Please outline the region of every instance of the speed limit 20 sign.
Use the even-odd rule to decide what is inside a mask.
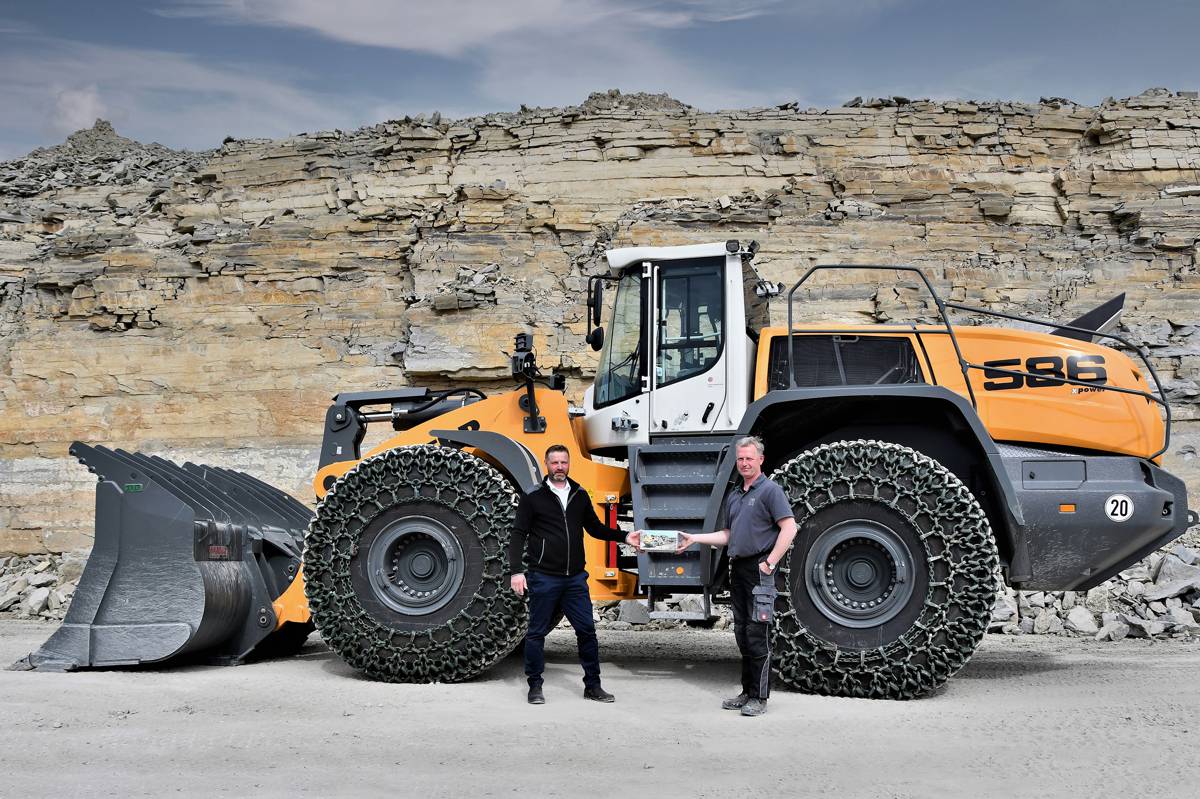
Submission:
[[[1105,500],[1104,507],[1105,512],[1108,518],[1115,522],[1123,522],[1131,518],[1134,512],[1134,503],[1127,495],[1121,494],[1115,494],[1110,496]]]

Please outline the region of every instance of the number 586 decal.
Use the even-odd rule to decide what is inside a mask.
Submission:
[[[1064,359],[1059,356],[1036,356],[1025,359],[1024,363],[1018,358],[987,361],[983,364],[985,377],[990,379],[984,382],[983,387],[988,391],[1018,389],[1023,387],[1036,388],[1064,385],[1062,379],[1067,379],[1099,385],[1107,384],[1107,372],[1104,366],[1104,357],[1099,355],[1074,355]],[[992,367],[1017,371],[1022,370],[1022,364],[1027,375],[1003,373],[985,367]]]

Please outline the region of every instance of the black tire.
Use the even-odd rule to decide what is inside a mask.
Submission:
[[[827,443],[793,458],[771,475],[789,497],[799,529],[794,545],[778,566],[776,581],[778,589],[772,645],[774,670],[784,683],[803,691],[834,696],[899,699],[917,698],[934,691],[967,662],[985,633],[994,600],[997,553],[988,519],[969,489],[938,462],[909,448],[886,442],[857,440]]]
[[[529,619],[524,601],[509,589],[507,549],[518,497],[510,483],[488,463],[455,449],[422,445],[393,449],[364,461],[341,478],[318,506],[307,535],[304,562],[307,595],[312,616],[326,643],[349,664],[375,679],[392,682],[462,681],[476,676],[510,653],[523,638]]]

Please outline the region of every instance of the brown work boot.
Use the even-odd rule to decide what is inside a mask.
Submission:
[[[721,709],[732,710],[741,710],[751,698],[744,691],[735,697],[724,699],[721,704]]]
[[[767,700],[756,698],[749,698],[739,712],[744,716],[759,716],[767,713]]]

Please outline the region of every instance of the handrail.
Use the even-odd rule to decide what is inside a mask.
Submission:
[[[1048,379],[1061,384],[1082,385],[1109,391],[1140,396],[1161,406],[1165,414],[1164,439],[1162,447],[1151,455],[1150,460],[1166,452],[1169,446],[1173,418],[1170,404],[1167,400],[1160,380],[1147,354],[1142,347],[1123,337],[1114,333],[1091,330],[1032,317],[1017,315],[950,302],[945,304],[949,308],[1053,328],[1086,334],[1092,337],[1101,337],[1115,340],[1137,354],[1151,376],[1158,395],[1148,392],[1057,377],[1052,375],[1034,375],[1039,379]],[[974,368],[1025,376],[1031,376],[1026,372],[1013,372],[1000,368],[970,364]]]
[[[925,285],[937,306],[956,353],[972,407],[977,409],[977,402],[968,375],[968,363],[963,355],[947,313],[945,305],[928,279],[921,270],[913,266],[836,264],[834,265],[817,265],[812,267],[792,286],[787,295],[788,309],[788,349],[789,387],[796,388],[794,368],[792,361],[793,333],[793,316],[792,299],[795,292],[815,272],[828,269],[877,269],[896,272],[910,272],[916,274]]]
[[[1170,405],[1157,373],[1142,347],[1117,334],[1092,330],[1031,317],[1012,314],[942,300],[922,270],[912,266],[861,264],[831,264],[813,266],[789,289],[787,296],[788,309],[787,358],[789,388],[797,388],[793,358],[793,295],[817,271],[828,270],[874,269],[896,272],[910,272],[919,276],[934,301],[954,348],[972,408],[979,409],[969,376],[970,370],[1051,381],[1063,385],[1075,385],[1141,397],[1164,408],[1165,420],[1162,447],[1148,457],[1154,459],[1166,452],[1169,447],[1173,419]],[[948,314],[948,309],[957,310],[1085,334],[1091,337],[1101,337],[1115,340],[1137,354],[1151,376],[1158,394],[1070,378],[972,363],[964,357]],[[816,332],[838,332],[822,330]]]

